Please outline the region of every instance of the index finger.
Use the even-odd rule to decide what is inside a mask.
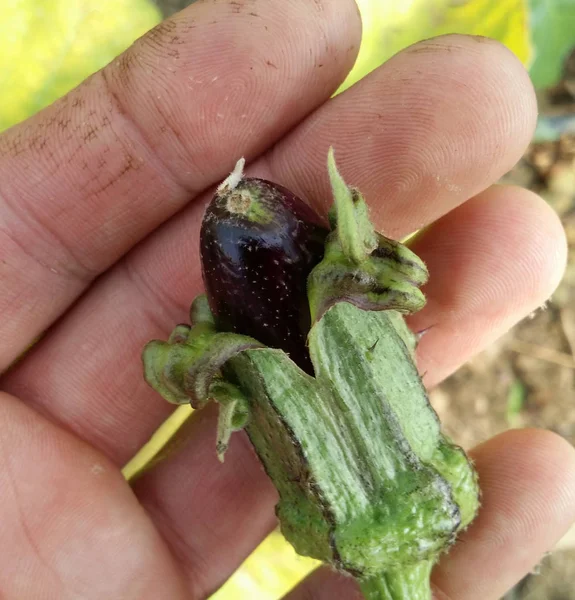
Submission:
[[[122,256],[129,248],[211,184],[221,179],[239,156],[255,157],[334,92],[353,64],[359,36],[357,10],[352,0],[335,3],[324,0],[295,0],[288,2],[254,0],[246,3],[224,2],[198,3],[155,28],[112,63],[55,104],[0,137],[0,312],[0,372],[70,305],[91,280]]]

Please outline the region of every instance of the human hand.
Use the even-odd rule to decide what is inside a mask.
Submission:
[[[352,0],[200,2],[156,28],[118,59],[53,106],[0,136],[0,371],[4,370],[45,330],[44,338],[0,379],[0,595],[7,600],[83,598],[154,599],[205,598],[221,584],[274,526],[276,495],[243,434],[234,435],[224,466],[218,463],[214,447],[216,414],[208,407],[189,422],[187,446],[137,480],[131,489],[119,471],[172,410],[143,380],[140,353],[151,338],[164,338],[175,323],[186,320],[189,303],[202,288],[198,256],[198,230],[210,188],[224,177],[241,154],[251,162],[248,172],[282,183],[323,211],[331,200],[324,162],[328,146],[334,144],[344,178],[363,191],[379,229],[394,239],[425,226],[412,247],[429,265],[428,306],[409,321],[417,331],[434,324],[419,346],[419,366],[432,386],[545,301],[560,279],[565,264],[565,239],[558,218],[544,202],[527,190],[491,185],[517,161],[531,138],[537,109],[529,79],[517,60],[499,44],[482,39],[453,36],[423,42],[403,52],[345,94],[329,99],[352,65],[359,45],[360,25]],[[575,517],[575,452],[563,439],[543,431],[511,431],[485,443],[473,452],[483,493],[481,514],[434,573],[438,598],[494,600],[520,579],[563,534]],[[289,599],[353,598],[355,583],[321,568],[290,594]]]

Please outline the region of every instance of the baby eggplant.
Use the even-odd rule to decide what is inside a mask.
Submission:
[[[415,363],[415,338],[401,315],[418,311],[426,302],[420,288],[429,276],[424,262],[403,245],[378,235],[369,217],[368,205],[359,191],[348,186],[338,172],[332,148],[327,163],[334,198],[329,236],[311,210],[285,189],[267,181],[242,177],[241,163],[218,190],[205,215],[201,232],[201,251],[206,293],[195,298],[191,311],[193,326],[179,324],[166,341],[152,340],[143,351],[145,380],[171,403],[190,403],[197,410],[213,401],[220,405],[215,450],[222,461],[232,432],[244,429],[279,495],[276,511],[283,535],[299,554],[313,558],[357,579],[365,600],[431,600],[430,575],[435,564],[474,518],[480,504],[477,476],[465,452],[444,435]],[[313,377],[306,376],[294,361],[311,371],[310,356],[314,364]]]
[[[322,260],[327,231],[316,213],[304,202],[284,187],[266,180],[242,176],[243,161],[240,161],[233,172],[220,186],[206,210],[201,227],[200,244],[202,272],[207,298],[218,329],[252,336],[267,346],[284,350],[300,367],[309,373],[313,372],[305,341],[310,328],[310,312],[306,290],[306,280],[313,267]]]

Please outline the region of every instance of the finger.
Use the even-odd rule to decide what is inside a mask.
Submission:
[[[155,28],[119,58],[54,105],[0,136],[0,312],[3,316],[0,326],[0,372],[81,293],[89,281],[114,262],[141,238],[192,199],[198,191],[222,178],[241,154],[251,158],[261,152],[330,95],[351,68],[359,34],[356,3],[301,0],[286,3],[255,0],[247,4],[223,2],[198,3]]]
[[[436,567],[433,577],[437,600],[451,598],[459,600],[497,600],[535,566],[547,551],[551,550],[575,519],[575,451],[566,441],[549,432],[532,430],[506,432],[480,446],[472,453],[479,474],[482,497],[482,505],[478,516],[453,549]],[[303,583],[287,596],[286,600],[341,600],[359,597],[356,584],[350,579],[321,568],[308,577]]]
[[[277,492],[265,474],[246,435],[242,432],[233,435],[223,465],[219,462],[215,451],[217,410],[214,405],[207,409],[194,413],[182,432],[177,433],[181,444],[187,440],[183,450],[145,474],[133,484],[134,491],[158,528],[182,568],[194,598],[207,598],[220,586],[277,524],[273,509],[278,499]],[[175,491],[176,481],[180,489]]]
[[[436,384],[545,302],[556,288],[564,273],[567,256],[567,248],[564,230],[555,212],[537,195],[522,188],[495,186],[450,213],[422,232],[413,242],[412,248],[427,261],[430,271],[429,283],[423,288],[428,300],[426,307],[408,320],[413,331],[426,331],[418,348],[418,365],[429,388]]]
[[[515,56],[501,44],[486,38],[450,35],[421,42],[399,53],[361,82],[323,106],[274,147],[265,157],[267,167],[275,180],[307,198],[324,212],[328,209],[331,196],[325,163],[328,146],[334,146],[339,167],[346,181],[358,187],[371,204],[373,216],[380,230],[396,240],[431,222],[492,184],[519,160],[531,139],[536,120],[536,101],[528,74]]]
[[[61,430],[12,397],[0,393],[0,503],[2,510],[0,521],[0,588],[4,599],[35,598],[49,600],[68,598],[121,598],[126,600],[179,599],[189,598],[185,583],[165,544],[117,469],[102,455],[73,436]]]
[[[473,456],[481,479],[483,507],[475,524],[462,537],[462,543],[439,565],[434,578],[436,585],[449,597],[465,600],[489,598],[498,598],[530,571],[546,552],[550,551],[575,520],[575,454],[571,445],[563,439],[549,432],[533,430],[507,432],[480,446]],[[481,565],[482,577],[477,577],[477,565]]]

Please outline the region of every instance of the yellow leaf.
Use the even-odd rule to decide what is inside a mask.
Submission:
[[[161,17],[156,7],[148,0],[4,0],[2,4],[2,15],[0,19],[0,87],[3,91],[0,100],[0,131],[28,117],[66,93],[88,76],[107,64],[139,37],[160,21]]]
[[[267,600],[281,598],[295,585],[317,567],[320,563],[311,559],[297,555],[290,544],[283,537],[279,532],[274,532],[266,538],[218,592],[211,596],[211,600],[236,600],[240,598],[248,598],[252,600]]]
[[[162,423],[149,440],[125,466],[122,470],[124,477],[129,481],[133,479],[141,474],[178,447],[182,440],[179,439],[178,433],[182,431],[183,426],[191,419],[194,412],[189,404],[185,404],[177,407],[166,420]]]
[[[531,57],[526,0],[403,0],[399,2],[388,0],[356,0],[361,12],[364,31],[358,59],[353,69],[339,91],[346,89],[405,47],[427,38],[448,33],[460,33],[486,36],[499,40],[517,55],[524,63],[528,63]]]

